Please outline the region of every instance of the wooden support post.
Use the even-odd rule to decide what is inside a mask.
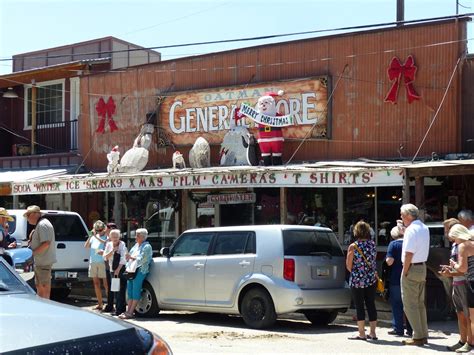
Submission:
[[[424,190],[424,177],[416,177],[415,180],[415,205],[420,209],[424,208],[425,203]]]
[[[281,187],[280,190],[280,223],[282,224],[286,224],[287,222],[287,188],[283,187]]]
[[[406,169],[404,169],[404,180],[403,193],[402,191],[403,197],[403,204],[407,204],[410,203],[410,187],[408,170]]]
[[[181,200],[180,217],[180,229],[179,234],[180,234],[185,231],[188,227],[187,221],[188,219],[188,205],[189,203],[188,190],[181,190],[179,195],[180,195]]]
[[[31,103],[31,112],[32,116],[31,121],[31,155],[35,155],[36,139],[36,129],[37,125],[36,116],[36,105],[37,89],[36,85],[33,84],[32,88]]]

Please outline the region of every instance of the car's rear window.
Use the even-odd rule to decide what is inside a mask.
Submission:
[[[77,215],[69,214],[59,214],[57,215],[53,214],[49,214],[45,216],[52,224],[55,230],[55,234],[56,242],[67,241],[85,241],[87,237],[88,233],[80,219]]]
[[[299,256],[321,255],[328,254],[332,256],[343,256],[343,252],[336,239],[336,237],[333,232],[320,231],[298,230],[285,230],[283,233],[284,255]]]

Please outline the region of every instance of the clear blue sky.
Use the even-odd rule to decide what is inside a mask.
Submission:
[[[12,55],[84,41],[107,36],[114,36],[145,47],[258,36],[299,32],[395,21],[396,17],[396,0],[275,0],[271,1],[251,0],[172,0],[79,0],[0,0],[0,58],[11,58]],[[456,13],[456,0],[405,0],[405,20],[453,15]],[[160,50],[163,60],[184,56],[213,52],[274,42],[305,38],[293,36],[272,40],[188,47]],[[460,0],[459,14],[474,12],[474,0]],[[0,74],[11,73],[11,62],[2,61],[0,65]],[[472,32],[469,25],[469,38]]]

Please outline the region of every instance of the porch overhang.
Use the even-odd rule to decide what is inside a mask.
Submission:
[[[99,59],[82,60],[43,67],[17,72],[0,76],[0,89],[17,86],[19,85],[30,84],[34,81],[36,82],[40,82],[52,80],[60,78],[66,78],[78,76],[90,68],[91,65],[110,62],[110,58],[97,58]]]
[[[320,163],[267,167],[261,166],[215,167],[196,169],[166,169],[142,171],[137,173],[124,173],[110,174],[104,173],[71,175],[67,174],[60,176],[23,181],[11,182],[11,195],[25,195],[51,193],[66,193],[122,191],[165,190],[231,189],[236,188],[269,187],[306,187],[323,188],[346,187],[404,186],[403,170],[399,164],[388,163],[384,164],[380,163],[376,164],[356,162],[318,162]]]

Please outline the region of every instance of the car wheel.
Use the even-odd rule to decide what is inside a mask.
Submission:
[[[141,293],[141,297],[137,305],[135,310],[138,316],[145,317],[152,317],[158,314],[160,310],[158,304],[154,291],[152,287],[148,282],[144,282]]]
[[[272,299],[266,290],[255,288],[248,291],[243,298],[241,305],[241,314],[246,324],[251,328],[260,329],[266,328],[274,324],[277,317]]]
[[[66,299],[69,295],[71,291],[72,290],[66,287],[64,288],[52,288],[51,291],[51,299],[54,300],[59,301],[57,300],[62,300]]]
[[[319,326],[323,326],[327,325],[335,320],[339,312],[335,311],[305,311],[304,314],[309,321],[314,325]]]

